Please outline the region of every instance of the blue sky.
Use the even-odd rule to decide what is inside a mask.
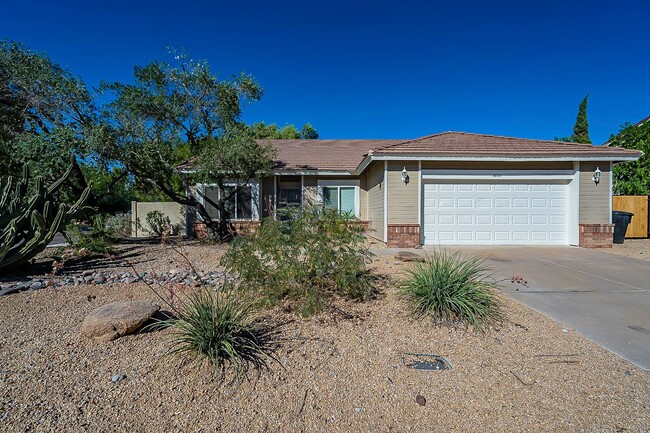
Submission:
[[[595,1],[493,2],[489,1],[407,2],[212,1],[129,1],[104,2],[16,1],[3,4],[0,19],[0,36],[27,43],[31,48],[44,52],[94,86],[101,80],[130,82],[134,65],[167,58],[166,46],[182,49],[195,58],[205,58],[222,78],[243,71],[254,74],[266,92],[261,101],[246,108],[244,120],[315,125],[323,138],[407,138],[450,130],[550,139],[571,134],[580,99],[590,93],[588,113],[592,141],[602,143],[626,121],[636,122],[650,113],[650,4],[647,0],[620,2]]]

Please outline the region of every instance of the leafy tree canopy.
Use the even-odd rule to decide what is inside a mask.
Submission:
[[[247,184],[251,179],[271,173],[274,150],[270,145],[258,144],[248,127],[241,122],[243,104],[260,100],[263,90],[252,76],[243,74],[224,80],[216,78],[206,61],[195,61],[183,55],[175,55],[176,63],[155,62],[143,67],[135,67],[135,84],[104,83],[101,90],[114,94],[114,99],[106,108],[104,115],[112,127],[113,139],[106,142],[103,152],[111,159],[118,161],[132,174],[164,192],[170,198],[178,203],[194,207],[204,220],[223,237],[227,236],[227,221],[229,217],[225,204],[235,192],[226,195],[225,182],[235,183],[239,186]],[[218,185],[221,194],[218,203],[211,202],[192,187],[196,181]],[[213,221],[203,204],[202,198],[221,211],[219,225]],[[192,169],[185,171],[178,168],[181,162],[192,160]]]
[[[586,143],[591,144],[589,133],[589,127],[587,117],[587,105],[588,95],[586,95],[580,103],[578,112],[572,134],[567,137],[554,137],[556,141],[572,142],[581,143]]]
[[[318,132],[308,123],[300,130],[292,124],[280,128],[262,122],[249,127],[240,119],[245,105],[259,100],[264,92],[253,76],[242,74],[225,79],[218,78],[205,61],[196,61],[175,52],[173,63],[155,62],[134,68],[134,84],[103,82],[98,90],[108,102],[101,106],[96,103],[96,92],[88,89],[82,80],[48,58],[46,54],[33,51],[20,43],[2,40],[0,44],[0,175],[18,174],[26,161],[32,165],[34,174],[54,178],[59,177],[65,170],[69,154],[75,155],[74,168],[61,192],[64,200],[73,200],[93,181],[93,191],[87,204],[109,211],[127,207],[130,200],[140,197],[158,199],[164,197],[195,208],[202,218],[215,227],[193,186],[199,181],[218,185],[222,193],[219,203],[209,203],[220,210],[219,230],[223,232],[228,214],[224,206],[226,181],[242,185],[252,179],[271,173],[274,150],[270,144],[257,143],[256,138],[318,138]],[[180,170],[179,164],[192,161],[192,170]]]
[[[98,113],[93,101],[93,96],[82,80],[49,59],[45,54],[33,51],[19,43],[2,39],[0,43],[0,175],[18,175],[23,163],[29,163],[35,175],[53,179],[62,176],[68,166],[70,153],[75,156],[72,173],[61,192],[64,200],[76,200],[95,175],[105,178],[105,182],[97,182],[86,204],[94,205],[103,197],[110,194],[114,185],[125,177],[124,171],[110,169],[95,149],[97,143],[103,140],[104,131],[98,120]],[[81,168],[91,164],[96,168],[91,173]]]
[[[281,130],[275,123],[267,124],[264,122],[258,122],[249,127],[254,138],[259,139],[317,139],[319,135],[318,131],[309,123],[304,124],[300,132],[294,124],[287,124]]]
[[[618,134],[610,138],[610,145],[623,148],[640,150],[644,153],[639,160],[615,165],[614,167],[613,192],[616,195],[650,195],[650,121],[646,121],[638,125],[632,125],[628,123],[622,126]]]

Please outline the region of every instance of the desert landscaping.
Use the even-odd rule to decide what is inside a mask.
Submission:
[[[81,335],[82,320],[96,307],[116,301],[147,300],[161,304],[153,290],[141,281],[120,281],[119,275],[136,272],[150,275],[181,274],[184,261],[167,246],[156,243],[121,244],[118,258],[97,260],[93,265],[108,281],[91,281],[11,294],[0,298],[0,321],[7,333],[1,344],[2,374],[0,429],[7,431],[402,431],[534,431],[643,432],[650,423],[650,376],[571,330],[502,295],[506,317],[502,325],[482,334],[414,318],[396,294],[396,285],[408,264],[389,256],[376,256],[371,266],[372,273],[382,276],[378,296],[364,303],[337,300],[333,307],[308,319],[279,307],[261,312],[267,321],[282,325],[282,343],[268,369],[249,373],[249,378],[235,382],[220,379],[208,366],[197,370],[191,363],[165,356],[172,330],[136,333],[108,342],[97,342]],[[178,246],[200,272],[219,274],[219,258],[227,247],[182,240]],[[441,354],[453,368],[440,371],[421,371],[407,367],[409,356],[403,353]],[[72,265],[57,278],[83,273]],[[49,262],[47,251],[38,257],[37,264]]]

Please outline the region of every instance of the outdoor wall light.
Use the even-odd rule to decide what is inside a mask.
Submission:
[[[408,184],[410,179],[407,171],[405,167],[404,167],[401,173],[401,177],[402,181],[406,184]]]
[[[601,176],[601,170],[597,167],[592,178],[592,181],[597,185],[599,184]]]

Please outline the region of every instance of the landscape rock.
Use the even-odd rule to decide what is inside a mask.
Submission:
[[[30,288],[32,290],[39,290],[45,287],[45,286],[42,282],[38,281],[31,283]]]
[[[10,287],[6,287],[1,290],[0,291],[0,296],[8,295],[14,293],[19,292],[21,289],[17,286],[8,286]]]
[[[133,301],[122,301],[104,305],[90,312],[88,316],[84,319],[82,326],[82,334],[87,337],[99,341],[104,342],[111,341],[122,336],[133,333],[146,323],[161,307],[147,300],[135,300]]]
[[[425,261],[425,257],[415,253],[406,251],[400,251],[395,254],[394,258],[403,262],[423,262]]]

